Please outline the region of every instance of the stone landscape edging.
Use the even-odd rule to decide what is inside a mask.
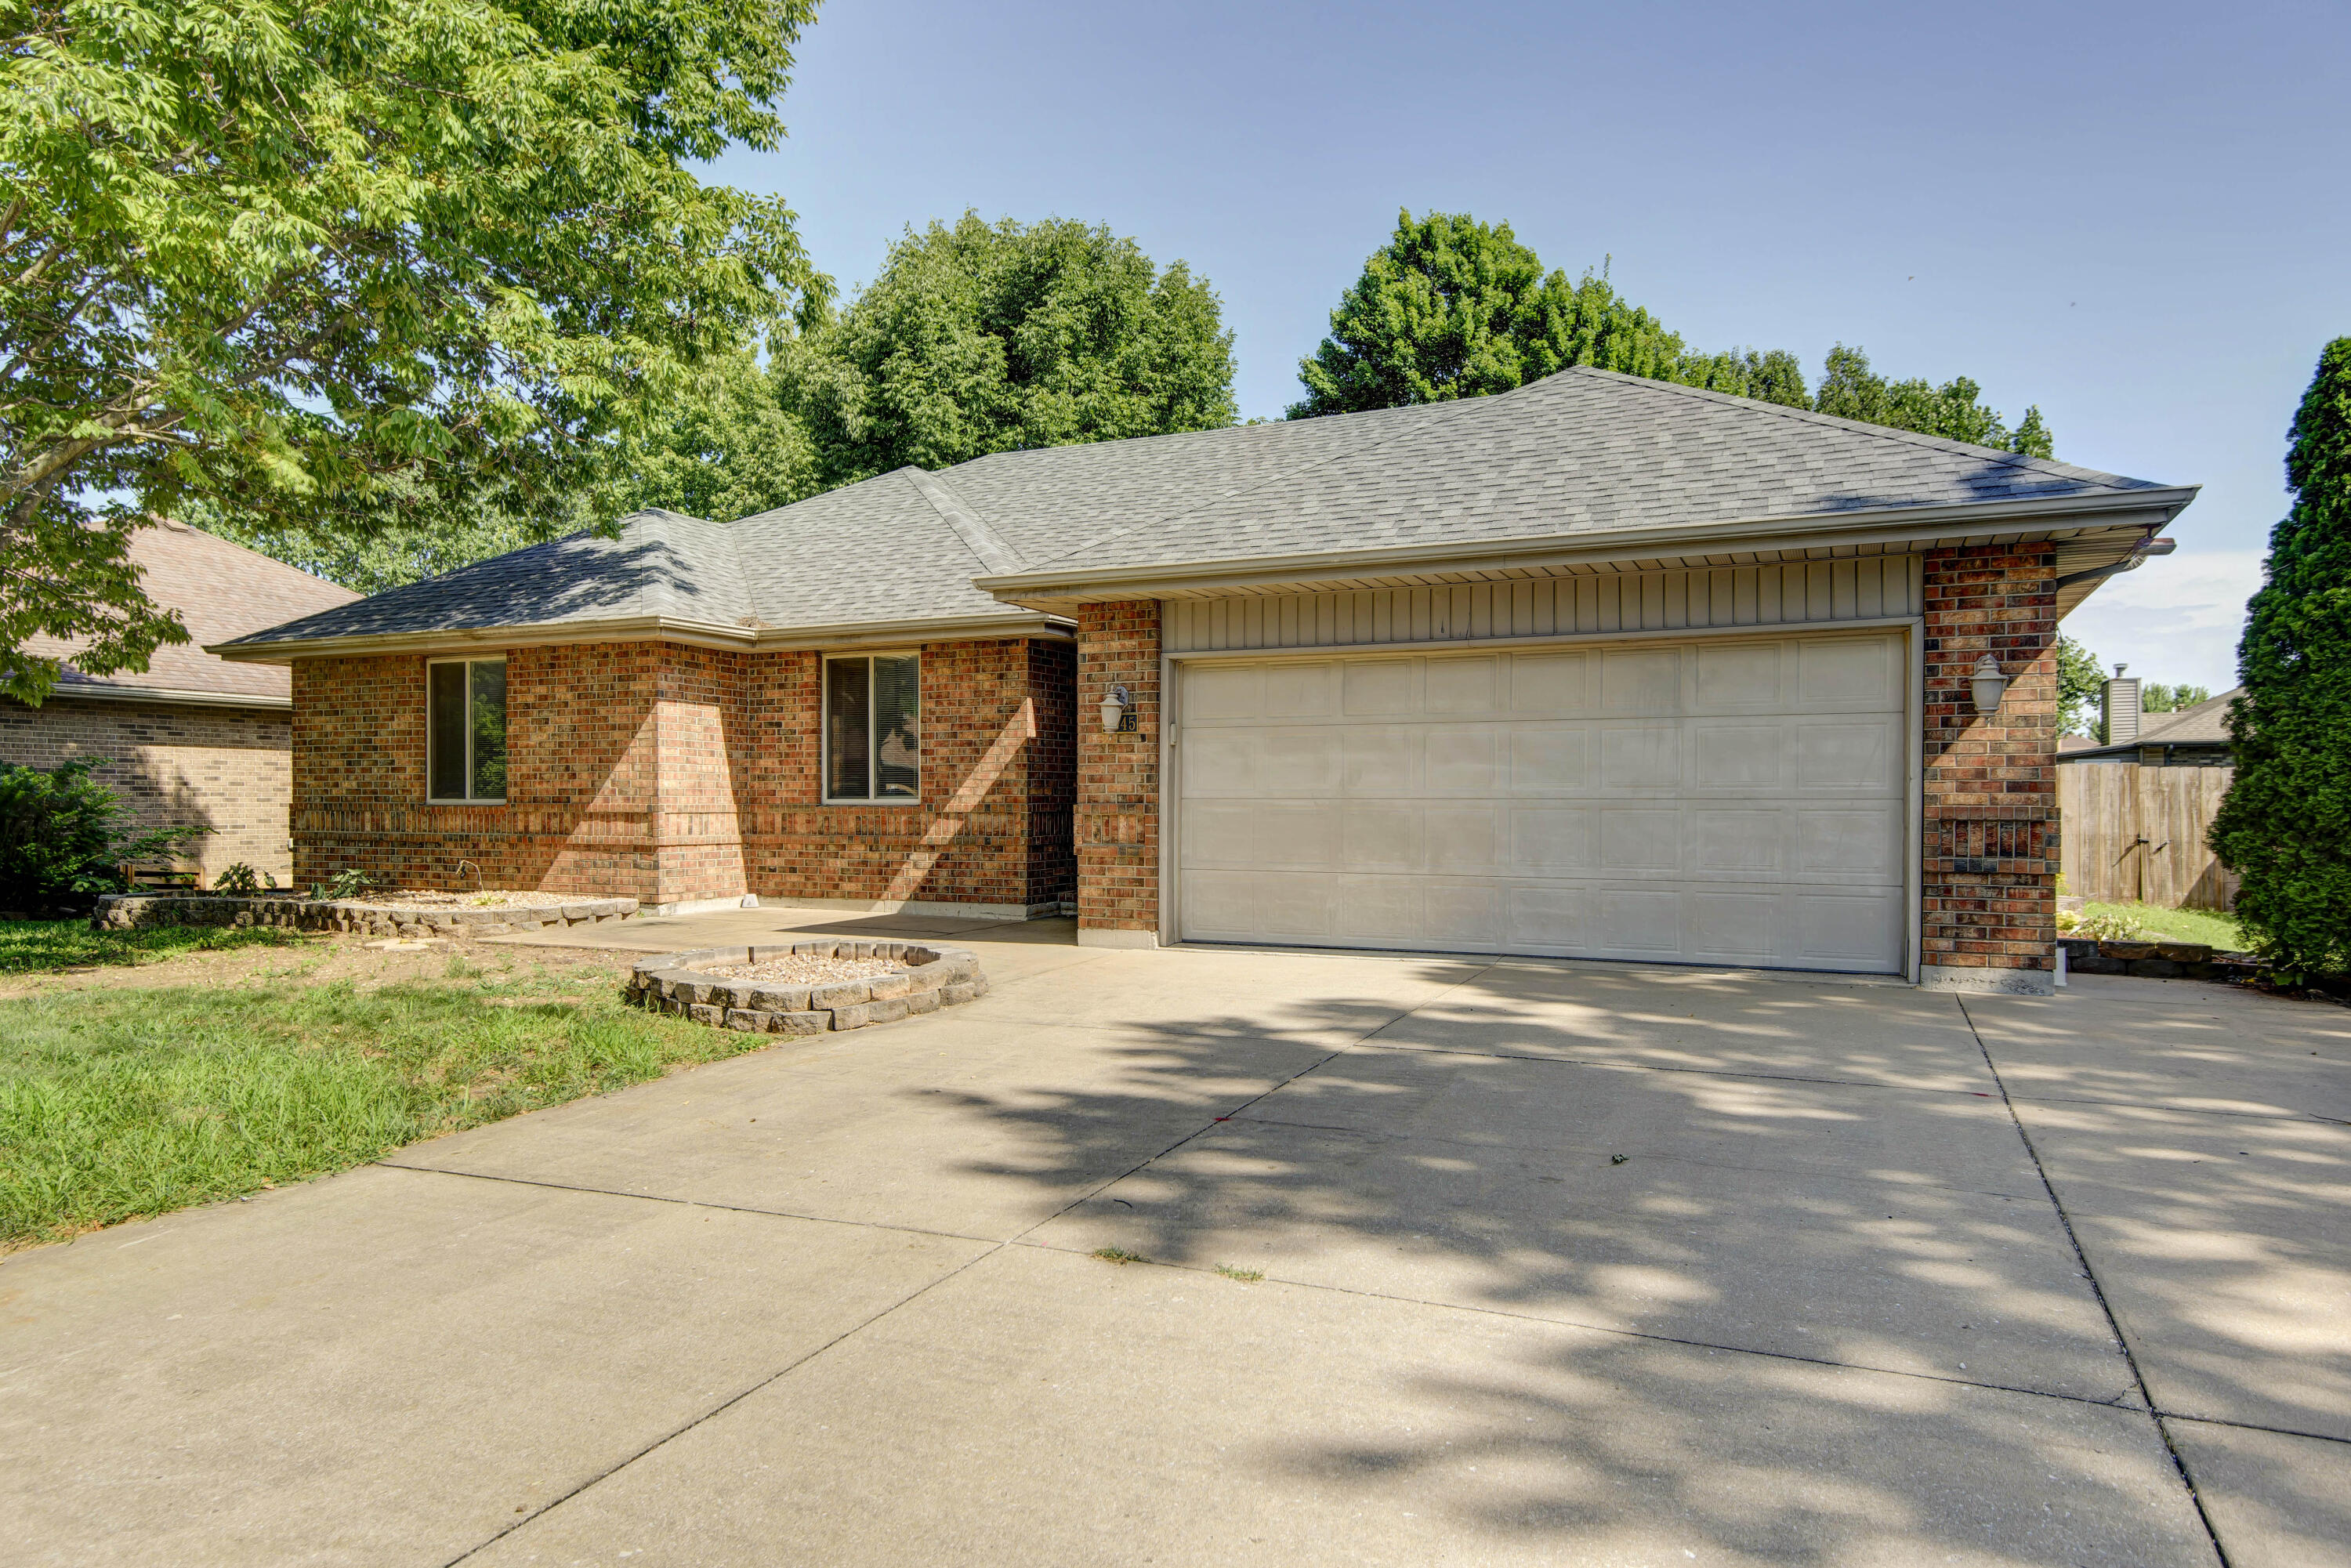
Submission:
[[[707,1025],[758,1033],[801,1036],[867,1027],[977,999],[990,988],[976,953],[967,948],[922,942],[855,939],[811,939],[783,943],[686,950],[641,961],[632,967],[626,993],[632,1003]],[[716,976],[701,966],[761,963],[789,956],[895,960],[904,967],[875,976],[808,985]]]
[[[2069,969],[2074,973],[2123,975],[2142,977],[2213,979],[2246,978],[2259,973],[2261,965],[2246,954],[2219,951],[2206,945],[2163,941],[2159,939],[2130,940],[2060,935]]]
[[[626,920],[639,912],[636,899],[574,899],[557,905],[405,908],[353,900],[319,900],[291,894],[244,895],[130,894],[102,895],[90,917],[91,930],[133,930],[178,925],[271,926],[399,937],[475,936],[535,932],[550,928]]]

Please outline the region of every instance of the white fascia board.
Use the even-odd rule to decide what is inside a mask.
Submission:
[[[289,664],[299,659],[394,653],[447,654],[580,643],[656,641],[726,650],[776,651],[1024,637],[1066,639],[1073,634],[1070,622],[1035,612],[1015,611],[977,616],[925,618],[792,628],[757,628],[653,617],[569,622],[516,626],[455,629],[210,645],[205,651],[230,661]]]
[[[1434,571],[1469,572],[1552,566],[1593,565],[1751,549],[1873,546],[1916,549],[1944,542],[2022,538],[2073,528],[2161,528],[2196,497],[2198,486],[1985,505],[1894,507],[1646,529],[1613,530],[1599,536],[1553,534],[1523,538],[1110,567],[1092,571],[1080,567],[976,578],[974,585],[1007,602],[1052,605],[1263,584]]]

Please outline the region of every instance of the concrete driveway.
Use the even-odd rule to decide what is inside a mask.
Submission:
[[[2083,979],[2058,999],[1954,999],[1886,985],[1685,969],[1204,950],[1080,951],[1061,922],[977,932],[996,988],[969,1008],[759,1053],[428,1145],[338,1178],[93,1236],[0,1262],[0,1557],[12,1563],[1318,1563],[2319,1564],[2351,1559],[2351,1015],[2186,983]],[[939,925],[755,912],[647,924],[601,939],[684,946],[791,925],[940,931]]]

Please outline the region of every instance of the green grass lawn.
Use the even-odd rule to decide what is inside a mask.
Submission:
[[[710,1029],[625,1007],[611,975],[489,979],[453,959],[448,978],[360,988],[347,980],[307,985],[291,977],[214,988],[92,988],[0,1002],[0,1250],[307,1178],[365,1162],[419,1139],[653,1078],[674,1064],[715,1060],[773,1042],[765,1037]]]
[[[257,946],[296,946],[309,939],[298,933],[277,928],[169,927],[135,931],[92,932],[86,921],[0,921],[0,975],[43,973],[85,966],[135,965],[193,951],[222,951]]]
[[[2138,904],[2087,904],[2081,912],[2084,916],[2099,915],[2126,919],[2143,928],[2145,939],[2203,944],[2223,951],[2242,951],[2246,942],[2232,916],[2222,912],[2198,909],[2179,909]]]

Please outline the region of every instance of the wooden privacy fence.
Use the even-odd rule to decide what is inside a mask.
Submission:
[[[2066,892],[2096,902],[2143,902],[2162,906],[2227,909],[2234,899],[2238,882],[2206,847],[2206,834],[2233,776],[2233,768],[2200,767],[2141,767],[2135,763],[2083,763],[2058,766],[2058,800],[2063,821],[2061,861]]]

